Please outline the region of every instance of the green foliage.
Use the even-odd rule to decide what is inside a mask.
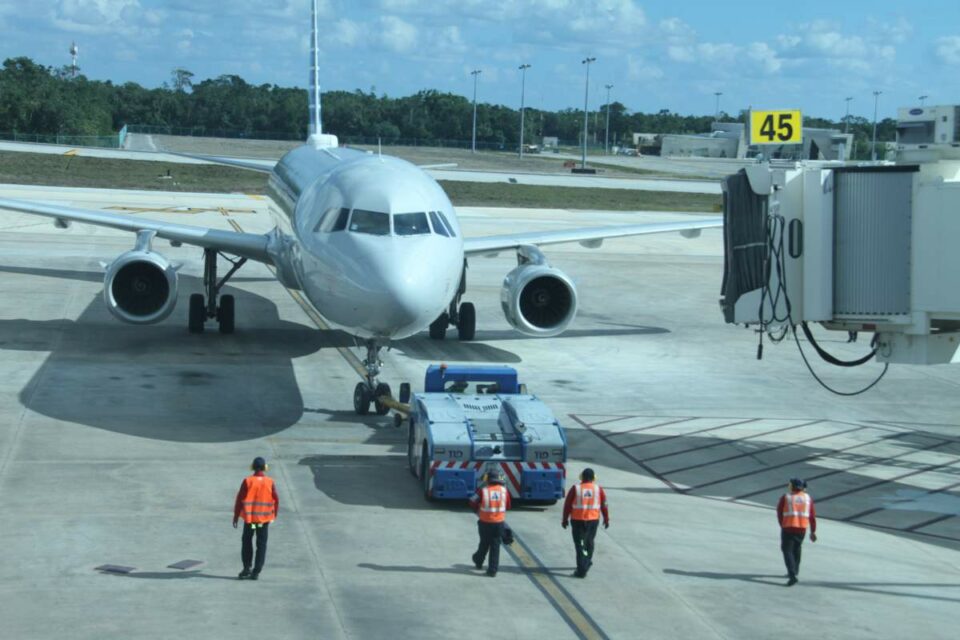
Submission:
[[[77,135],[111,135],[127,124],[145,125],[161,132],[303,140],[307,136],[308,103],[306,90],[266,84],[255,86],[232,74],[196,82],[191,71],[181,68],[171,70],[171,85],[149,90],[133,82],[120,85],[71,76],[60,69],[39,65],[25,57],[7,59],[0,70],[0,132]],[[372,88],[368,91],[331,91],[323,94],[323,127],[347,142],[369,141],[379,136],[385,144],[405,140],[418,145],[448,145],[471,140],[473,107],[469,98],[428,89],[399,99],[380,95]],[[680,115],[665,109],[653,114],[631,113],[621,102],[610,103],[610,140],[631,140],[631,133],[709,133],[713,116]],[[487,148],[515,149],[519,141],[520,113],[510,106],[477,104],[477,142]],[[568,108],[555,112],[526,109],[524,138],[531,143],[544,136],[554,136],[568,144],[578,144],[583,131],[583,111]],[[856,157],[869,157],[872,122],[852,116],[848,123],[856,138]],[[588,115],[588,141],[603,145],[607,105]],[[877,141],[895,138],[895,121],[888,119],[878,123]],[[843,123],[806,117],[807,126],[843,129]],[[744,111],[737,117],[723,114],[721,119],[745,121]]]

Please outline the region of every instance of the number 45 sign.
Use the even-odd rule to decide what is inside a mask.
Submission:
[[[803,139],[802,130],[802,118],[800,110],[783,110],[779,111],[750,111],[751,126],[750,145],[756,145],[801,144]]]

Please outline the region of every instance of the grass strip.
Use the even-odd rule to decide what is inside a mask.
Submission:
[[[243,193],[264,194],[267,182],[265,174],[223,166],[11,152],[0,152],[0,183],[90,188],[156,190],[179,192]],[[720,211],[721,198],[715,195],[644,191],[625,189],[600,189],[454,181],[439,181],[455,206],[515,207],[628,211],[641,210],[674,211]]]

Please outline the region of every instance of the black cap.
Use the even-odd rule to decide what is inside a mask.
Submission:
[[[487,482],[502,482],[503,480],[502,474],[499,467],[495,466],[491,467],[487,470]]]
[[[256,471],[260,471],[265,470],[266,466],[266,462],[264,458],[259,456],[253,459],[251,467]]]
[[[803,479],[797,478],[793,478],[788,481],[792,487],[797,490],[803,489],[806,487],[806,483]]]
[[[585,468],[581,474],[581,479],[586,482],[590,482],[594,480],[595,476],[594,470],[591,468]]]

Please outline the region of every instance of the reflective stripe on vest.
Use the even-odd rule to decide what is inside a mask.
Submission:
[[[479,518],[481,522],[497,523],[505,521],[507,488],[502,485],[491,485],[481,488],[481,498],[479,508]]]
[[[782,523],[781,524],[782,528],[807,529],[809,525],[811,498],[804,492],[798,492],[784,495],[785,500]]]
[[[273,499],[273,490],[274,484],[272,479],[266,476],[248,476],[244,481],[246,488],[245,496],[242,506],[241,516],[246,524],[259,524],[272,522],[275,518],[275,503]]]
[[[576,520],[599,520],[601,503],[599,486],[592,482],[582,482],[574,486],[575,491],[576,491],[571,513],[571,519]]]

